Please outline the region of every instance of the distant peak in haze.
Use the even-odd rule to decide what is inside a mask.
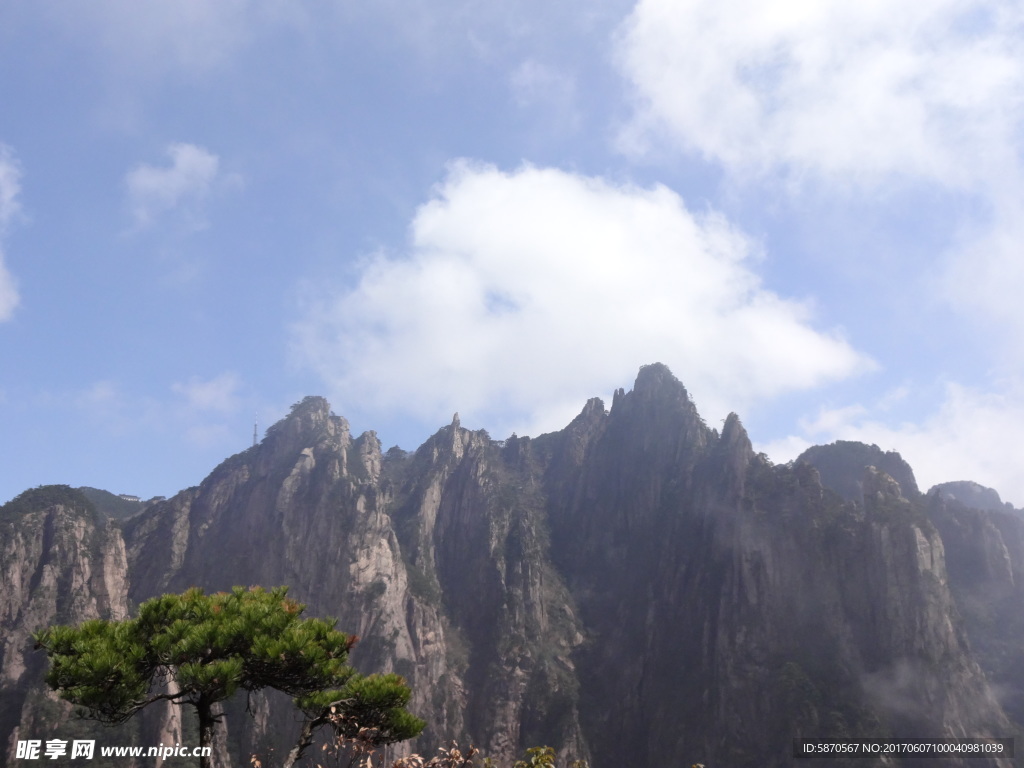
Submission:
[[[986,511],[1001,511],[1014,508],[1009,502],[1003,502],[997,491],[972,481],[954,481],[938,484],[931,489],[946,497],[952,498],[968,507]]]
[[[902,494],[910,499],[920,493],[913,471],[909,464],[896,451],[884,451],[877,446],[854,441],[837,441],[827,445],[812,446],[796,458],[796,463],[804,462],[814,466],[819,472],[822,484],[847,500],[860,501],[863,493],[863,481],[865,468],[870,466],[888,475],[899,484]]]

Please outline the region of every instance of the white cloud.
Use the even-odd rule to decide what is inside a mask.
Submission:
[[[227,371],[206,381],[194,375],[185,383],[177,382],[172,385],[172,390],[183,397],[189,410],[195,412],[217,412],[228,415],[239,408],[239,392],[240,380],[236,374]]]
[[[5,234],[10,222],[16,218],[20,212],[18,197],[20,190],[20,169],[12,149],[0,142],[0,239]],[[0,241],[0,321],[9,320],[20,301],[14,278],[7,269],[4,262],[4,252]]]
[[[620,65],[637,90],[638,112],[624,140],[636,148],[660,137],[742,174],[784,170],[798,177],[809,174],[848,184],[872,184],[893,175],[960,188],[988,185],[990,175],[1019,167],[1020,131],[1024,114],[1024,42],[1021,5],[1007,0],[938,0],[921,4],[892,0],[765,3],[752,0],[641,0],[619,33]]]
[[[767,3],[751,0],[641,0],[620,30],[616,48],[620,67],[635,89],[637,111],[622,136],[623,145],[639,153],[662,144],[699,155],[729,171],[733,181],[783,177],[796,187],[810,183],[816,195],[860,191],[885,206],[883,189],[929,187],[960,196],[957,216],[960,235],[943,256],[941,289],[954,305],[1000,324],[1008,318],[1024,326],[1018,295],[1024,290],[1019,212],[1024,202],[1024,170],[1020,161],[1024,131],[1024,6],[1010,0],[937,0],[920,4],[888,0]],[[921,197],[911,205],[929,205]]]
[[[1012,382],[988,391],[955,384],[947,385],[943,401],[932,413],[917,423],[889,424],[879,410],[858,405],[834,409],[822,408],[813,419],[803,420],[800,425],[801,432],[759,447],[775,461],[789,461],[810,445],[838,440],[853,440],[876,444],[885,450],[897,450],[910,464],[923,491],[938,483],[956,480],[971,480],[996,489],[1003,497],[1018,506],[1024,506],[1024,476],[1020,471],[1019,436],[1024,430],[1024,387]]]
[[[167,148],[167,153],[171,160],[171,165],[167,167],[158,167],[142,164],[128,172],[125,177],[129,204],[137,227],[142,228],[150,224],[160,215],[176,209],[183,211],[191,227],[195,228],[203,226],[200,204],[210,195],[219,172],[219,158],[201,147],[185,143],[174,143]]]
[[[1024,225],[1019,214],[1024,205],[1024,6],[1014,0],[934,0],[927,2],[821,0],[765,3],[758,0],[640,0],[620,29],[615,48],[620,69],[635,88],[636,110],[621,137],[624,147],[639,154],[668,148],[700,157],[726,171],[727,182],[751,194],[763,195],[781,181],[816,198],[851,199],[895,220],[898,230],[925,227],[955,234],[945,245],[936,246],[933,262],[914,269],[917,281],[904,287],[911,301],[926,301],[937,295],[961,312],[979,348],[995,356],[998,369],[1014,368],[1022,381],[1024,330]],[[863,227],[861,219],[851,215],[850,227]]]
[[[293,337],[298,358],[324,377],[337,403],[357,403],[371,416],[404,414],[433,427],[457,409],[463,417],[499,433],[514,430],[531,434],[564,426],[586,399],[628,384],[641,364],[660,361],[670,365],[708,415],[850,375],[871,365],[836,334],[813,329],[808,307],[765,290],[753,269],[759,254],[754,244],[716,213],[692,214],[677,195],[662,186],[647,189],[614,184],[557,170],[526,167],[507,174],[492,167],[459,162],[414,218],[408,255],[375,254],[364,262],[353,287],[312,300]]]

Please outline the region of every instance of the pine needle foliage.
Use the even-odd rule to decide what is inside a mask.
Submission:
[[[45,681],[63,698],[86,709],[86,715],[107,724],[122,723],[153,702],[165,699],[195,707],[199,718],[201,747],[211,744],[216,719],[212,707],[241,690],[251,692],[270,687],[292,696],[307,718],[293,753],[296,759],[312,741],[313,731],[325,723],[338,729],[371,728],[379,745],[415,737],[425,724],[405,710],[411,691],[398,675],[360,675],[347,664],[348,653],[358,639],[335,629],[335,619],[300,618],[305,606],[287,597],[287,588],[235,587],[230,591],[209,595],[196,587],[178,595],[167,594],[141,604],[137,618],[121,621],[91,620],[77,627],[53,626],[34,635],[38,647],[46,651],[51,665]]]

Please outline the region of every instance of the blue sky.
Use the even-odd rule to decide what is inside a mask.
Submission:
[[[685,384],[710,426],[738,411],[758,450],[783,463],[810,444],[855,438],[903,453],[924,485],[973,478],[1024,506],[1018,442],[1024,431],[1024,164],[1024,13],[1017,2],[970,0],[774,3],[751,0],[519,3],[448,0],[364,3],[170,2],[12,0],[0,12],[0,502],[40,483],[91,485],[150,498],[196,484],[223,458],[248,446],[257,412],[261,431],[306,394],[324,394],[357,432],[374,428],[386,446],[415,447],[459,411],[464,425],[502,436],[558,430],[591,398],[631,385],[640,364],[664,361]]]

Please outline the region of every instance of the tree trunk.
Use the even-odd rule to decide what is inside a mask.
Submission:
[[[212,768],[212,745],[216,720],[212,711],[213,701],[202,694],[196,706],[199,722],[200,748],[209,747],[209,755],[205,754],[205,748],[200,757],[200,768]]]
[[[292,768],[305,750],[312,743],[314,730],[326,721],[326,717],[321,717],[314,719],[306,719],[303,724],[302,730],[300,736],[295,745],[289,752],[284,763],[283,768]]]

